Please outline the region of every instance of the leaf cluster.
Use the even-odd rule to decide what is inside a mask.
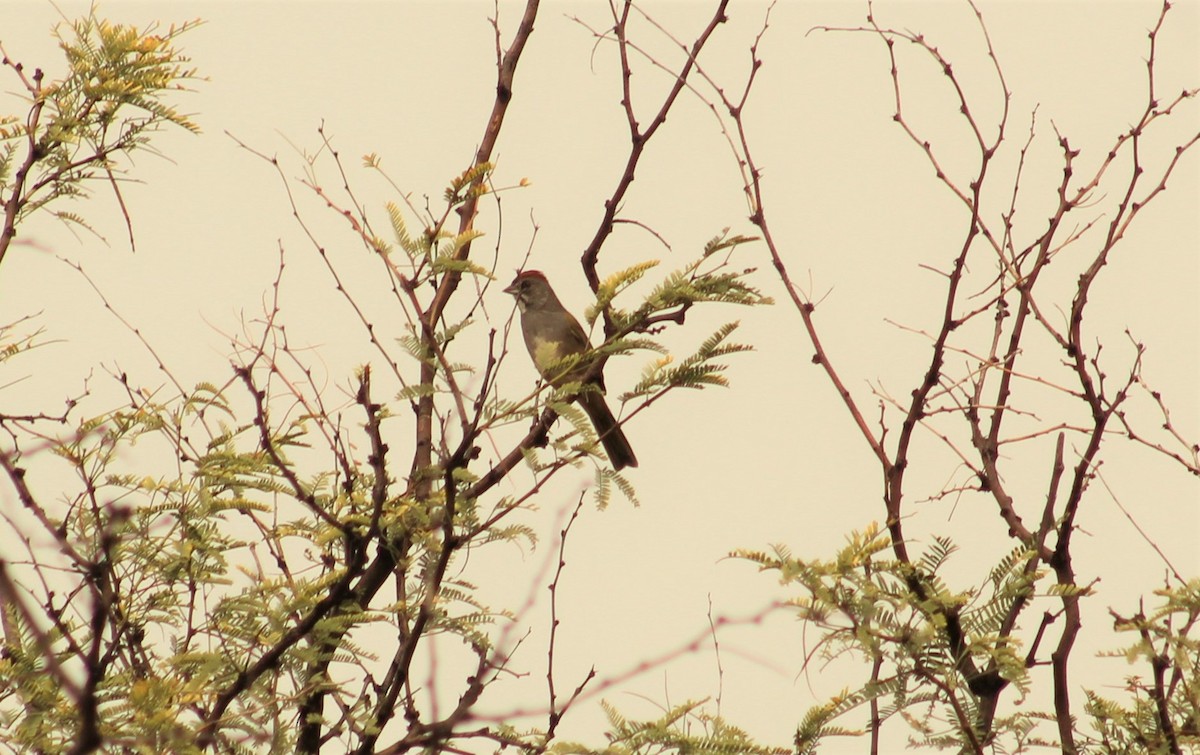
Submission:
[[[556,755],[649,755],[659,753],[693,753],[701,755],[786,755],[792,750],[759,745],[747,733],[704,709],[704,701],[689,701],[664,710],[662,716],[646,720],[630,720],[609,703],[601,703],[610,727],[607,736],[609,744],[600,750],[575,742],[559,742],[548,750]]]
[[[886,530],[874,524],[852,533],[837,554],[829,560],[798,559],[784,546],[775,546],[772,551],[738,551],[732,554],[778,574],[781,584],[799,587],[802,593],[791,601],[802,621],[820,635],[805,665],[818,658],[829,663],[848,656],[876,670],[857,688],[847,689],[810,709],[797,729],[796,742],[799,752],[813,752],[826,737],[863,735],[868,729],[837,722],[868,704],[879,723],[895,718],[905,721],[917,745],[956,749],[968,746],[979,703],[962,674],[961,662],[945,633],[945,616],[957,615],[968,634],[965,645],[979,666],[998,669],[1000,677],[1025,689],[1028,673],[1012,637],[1001,637],[1000,625],[1012,601],[1029,597],[1034,577],[1023,569],[1029,554],[1019,549],[1002,559],[990,573],[991,589],[985,593],[955,591],[941,578],[956,548],[948,539],[937,537],[913,565],[890,557],[890,541]],[[1005,724],[1012,729],[1023,727],[1028,717],[1017,717]]]
[[[690,309],[697,304],[722,303],[749,306],[769,305],[773,302],[749,282],[754,268],[732,269],[732,254],[741,246],[757,240],[751,236],[733,235],[726,229],[706,243],[698,257],[659,280],[634,308],[628,310],[615,307],[617,297],[631,288],[659,265],[657,261],[645,261],[619,271],[602,280],[596,292],[596,301],[587,309],[586,318],[592,324],[604,313],[611,320],[614,333],[594,351],[602,361],[613,355],[645,350],[658,352],[661,356],[646,364],[638,383],[620,396],[623,403],[640,398],[653,401],[671,389],[729,385],[723,374],[727,367],[722,358],[754,349],[751,345],[729,341],[729,337],[738,326],[737,322],[726,323],[715,330],[689,355],[677,360],[657,337],[668,324],[683,325]]]
[[[1125,685],[1126,699],[1120,701],[1088,689],[1085,709],[1096,731],[1090,738],[1093,744],[1107,753],[1164,753],[1200,749],[1200,640],[1194,635],[1200,615],[1200,580],[1193,579],[1181,585],[1155,590],[1161,604],[1147,614],[1142,606],[1132,617],[1113,614],[1115,631],[1134,637],[1125,647],[1104,655],[1123,659],[1141,673],[1128,674]]]
[[[28,76],[24,68],[6,59],[26,91],[30,109],[26,117],[0,117],[0,204],[5,205],[4,247],[0,247],[0,258],[19,221],[61,198],[86,196],[90,184],[98,179],[107,181],[121,201],[116,177],[124,171],[119,156],[130,157],[134,152],[152,150],[151,137],[166,126],[176,126],[197,134],[198,124],[167,101],[168,94],[182,90],[198,75],[176,46],[176,38],[199,25],[197,20],[161,30],[154,26],[139,29],[98,18],[94,9],[87,16],[54,29],[69,69],[62,78],[46,82],[41,69]],[[54,213],[60,220],[87,228],[87,223],[76,213],[64,210]]]
[[[299,480],[290,470],[325,430],[311,417],[290,418],[278,424],[237,420],[242,413],[225,391],[205,383],[173,401],[139,400],[135,406],[81,421],[74,432],[30,454],[6,451],[6,464],[34,480],[46,475],[77,478],[79,488],[59,504],[32,498],[27,504],[58,538],[63,563],[54,565],[41,553],[24,564],[9,563],[6,572],[40,598],[52,622],[48,630],[13,609],[2,612],[5,653],[0,658],[0,739],[31,750],[64,751],[81,736],[80,698],[102,712],[99,733],[110,746],[157,752],[195,752],[208,714],[227,691],[245,685],[223,716],[218,745],[232,751],[251,745],[281,752],[295,747],[295,709],[320,681],[311,670],[328,662],[341,669],[362,669],[378,662],[378,648],[358,640],[370,626],[414,622],[423,605],[436,604],[424,633],[452,636],[471,647],[486,647],[490,640],[482,629],[497,616],[476,600],[474,585],[462,578],[430,579],[444,552],[438,506],[401,498],[388,501],[380,516],[373,517],[375,481],[370,463],[347,460]],[[297,641],[287,640],[352,568],[343,550],[348,540],[364,541],[374,527],[374,549],[407,542],[402,598],[373,606],[346,600],[327,612]],[[473,506],[459,508],[452,528],[465,533],[479,530]],[[346,697],[349,720],[372,713],[357,694]],[[151,458],[176,459],[150,475],[134,470]],[[86,694],[63,679],[96,678],[95,691]],[[486,542],[512,541],[518,530],[490,530]],[[246,684],[246,669],[265,663],[270,667]],[[196,447],[190,439],[208,435],[209,441]]]

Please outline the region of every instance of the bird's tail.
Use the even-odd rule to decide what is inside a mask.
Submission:
[[[579,402],[591,421],[614,469],[618,471],[626,467],[638,467],[638,461],[624,433],[608,406],[603,395],[597,391],[586,391],[579,396]]]

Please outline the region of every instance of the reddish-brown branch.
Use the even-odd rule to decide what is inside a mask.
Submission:
[[[630,89],[631,68],[628,56],[628,43],[625,37],[625,28],[632,2],[626,2],[620,15],[613,9],[616,35],[621,62],[623,93],[622,103],[629,127],[631,146],[620,178],[604,204],[604,212],[597,230],[581,256],[581,266],[592,291],[599,290],[600,277],[596,269],[601,248],[613,229],[616,215],[629,188],[634,180],[638,165],[649,142],[665,121],[676,100],[687,84],[688,77],[695,67],[697,57],[717,27],[726,20],[725,10],[729,0],[719,0],[717,7],[706,26],[696,38],[689,51],[687,59],[676,75],[674,83],[662,101],[656,114],[644,128],[640,127],[635,112]],[[611,334],[612,326],[606,311],[606,334]]]
[[[533,30],[541,0],[527,0],[522,18],[514,34],[512,42],[499,61],[496,88],[496,96],[474,159],[475,167],[490,161],[501,133],[507,111],[513,97],[515,76],[520,59]],[[461,278],[460,274],[451,272],[443,278],[432,301],[425,314],[430,325],[436,325]],[[480,194],[476,192],[470,192],[458,211],[460,219],[458,232],[460,236],[473,227]],[[455,259],[464,260],[470,255],[471,243],[466,243],[457,251]]]
[[[33,75],[32,82],[27,82],[34,103],[27,117],[26,124],[26,156],[13,175],[13,182],[10,194],[3,206],[4,212],[3,225],[0,229],[0,263],[2,263],[16,231],[17,216],[25,203],[25,184],[35,164],[46,156],[46,151],[37,143],[37,137],[41,114],[45,106],[46,99],[40,95],[43,72],[38,68]],[[5,63],[10,62],[5,55]]]
[[[969,209],[969,217],[964,240],[948,274],[941,326],[932,346],[929,365],[919,386],[914,389],[911,402],[902,422],[891,466],[885,469],[885,500],[888,516],[888,524],[897,558],[905,562],[909,560],[901,523],[904,478],[907,467],[911,440],[916,426],[926,412],[928,396],[940,379],[950,334],[961,324],[954,313],[958,303],[958,293],[968,256],[975,238],[985,227],[981,220],[981,192],[996,148],[1004,138],[1007,115],[1008,91],[1004,88],[1005,110],[999,121],[994,141],[986,142],[950,63],[920,35],[901,33],[880,27],[872,14],[867,18],[872,30],[885,42],[889,58],[895,101],[894,119],[905,131],[912,141],[923,149],[936,168],[939,180],[958,195]],[[904,115],[899,72],[894,49],[894,37],[903,38],[920,47],[938,63],[957,94],[960,104],[960,111],[970,126],[978,144],[980,156],[979,165],[966,194],[956,187],[951,179],[940,167],[928,141],[920,138],[908,124]]]
[[[420,315],[423,321],[422,342],[430,357],[421,363],[419,383],[423,389],[417,402],[414,450],[410,476],[410,495],[422,500],[429,498],[433,476],[427,473],[432,463],[434,424],[434,385],[437,369],[431,358],[436,351],[433,338],[444,311],[459,282],[461,274],[451,271],[443,277],[430,304]],[[496,97],[475,157],[475,166],[489,162],[499,137],[512,96],[516,70],[526,44],[533,31],[540,0],[527,0],[524,13],[508,49],[500,59],[497,74]],[[467,198],[459,209],[459,236],[472,228],[480,194],[470,191]],[[472,245],[468,242],[459,247],[455,259],[468,259]]]
[[[550,607],[550,629],[547,654],[548,721],[544,742],[548,744],[553,739],[564,714],[583,691],[586,685],[596,675],[593,667],[560,709],[557,702],[554,673],[554,666],[556,643],[559,624],[558,611],[558,592],[563,570],[566,566],[565,557],[566,540],[572,526],[578,517],[585,498],[581,495],[567,522],[560,533],[557,565],[549,589],[551,598]]]

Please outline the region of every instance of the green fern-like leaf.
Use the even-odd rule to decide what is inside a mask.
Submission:
[[[706,258],[720,251],[730,250],[730,251],[743,244],[754,242],[760,240],[759,237],[739,235],[729,236],[729,228],[725,228],[722,232],[708,241],[704,246],[703,255]]]
[[[617,295],[643,277],[650,270],[660,263],[656,260],[648,260],[614,273],[601,281],[596,293],[596,301],[585,312],[586,321],[590,324],[595,322],[601,312],[608,308]]]

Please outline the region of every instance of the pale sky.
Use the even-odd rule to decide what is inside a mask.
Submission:
[[[290,334],[339,393],[356,365],[376,357],[295,221],[277,175],[225,133],[280,159],[289,179],[302,174],[295,147],[315,153],[321,123],[342,155],[356,193],[385,230],[384,203],[397,197],[359,158],[375,152],[399,187],[436,204],[446,183],[469,163],[491,106],[495,76],[490,3],[179,2],[102,3],[99,14],[135,26],[203,18],[206,23],[179,41],[206,80],[174,101],[202,126],[201,136],[167,132],[157,146],[169,161],[141,155],[125,195],[138,243],[132,254],[110,192],[76,207],[109,241],[67,235],[47,217],[28,221],[0,271],[0,323],[38,311],[52,344],[19,363],[32,378],[8,389],[11,400],[61,400],[91,374],[96,412],[116,393],[104,368],[125,370],[148,386],[163,382],[146,352],[61,257],[80,263],[117,310],[149,340],[185,384],[228,379],[228,335],[259,313],[285,247],[284,311]],[[847,532],[884,519],[878,465],[810,354],[812,350],[760,245],[738,252],[776,306],[755,310],[703,307],[665,341],[685,355],[723,321],[741,320],[736,338],[758,349],[730,360],[730,389],[675,393],[625,428],[642,464],[629,474],[643,505],[586,506],[570,537],[560,600],[559,687],[572,690],[593,664],[602,680],[664,655],[678,656],[603,693],[629,717],[653,717],[656,704],[722,695],[721,714],[769,744],[786,745],[808,706],[865,676],[866,668],[846,663],[799,672],[805,648],[798,624],[783,611],[721,633],[722,689],[711,645],[683,653],[714,616],[751,617],[793,594],[727,552],[784,542],[797,556],[831,558]],[[780,1],[759,51],[766,63],[747,112],[754,155],[765,171],[767,211],[793,277],[822,300],[817,319],[832,361],[873,422],[878,417],[872,386],[906,398],[927,364],[926,340],[893,324],[937,330],[943,280],[919,265],[946,266],[963,238],[966,216],[895,122],[886,51],[873,35],[808,31],[815,26],[858,26],[866,3]],[[579,315],[592,300],[577,263],[619,174],[627,141],[613,53],[572,17],[605,27],[607,3],[546,1],[517,75],[514,99],[496,154],[496,185],[529,187],[504,192],[502,228],[492,204],[483,204],[476,253],[506,283],[532,244],[531,266],[546,270],[565,304]],[[1144,106],[1146,31],[1157,19],[1158,3],[1006,2],[979,2],[1013,101],[991,212],[1003,206],[1035,106],[1036,134],[1017,218],[1018,234],[1041,232],[1061,170],[1054,126],[1079,150],[1078,173],[1090,173]],[[1127,364],[1126,327],[1148,346],[1143,373],[1168,401],[1179,432],[1200,439],[1200,341],[1194,332],[1200,289],[1200,158],[1192,153],[1116,252],[1085,325],[1117,366]],[[654,257],[673,270],[722,229],[754,233],[728,147],[707,107],[685,96],[642,164],[622,215],[649,224],[672,248],[630,225],[617,230],[602,253],[602,273]],[[494,608],[517,609],[536,598],[519,664],[529,675],[503,683],[481,708],[502,716],[544,704],[545,561],[553,556],[562,519],[592,476],[586,471],[557,478],[525,520],[542,538],[533,554],[512,548],[475,555],[465,572]],[[1100,579],[1077,659],[1116,644],[1105,609],[1136,610],[1136,597],[1162,584],[1164,565],[1098,484],[1080,516],[1079,580]],[[1184,577],[1200,576],[1200,497],[1195,478],[1163,457],[1113,439],[1102,471],[1118,498]],[[909,483],[913,538],[944,534],[956,539],[962,589],[984,577],[990,559],[1014,546],[978,499],[912,503],[937,492],[956,471],[936,450]],[[924,32],[953,63],[982,124],[994,124],[1001,102],[972,11],[964,2],[883,2],[874,7],[880,24]],[[966,132],[943,76],[927,61],[898,46],[911,119],[959,177],[971,170]],[[301,211],[347,271],[381,332],[388,328],[386,286],[342,224],[310,196],[299,195]],[[62,65],[48,32],[58,15],[49,2],[0,2],[0,39],[9,55],[58,77]],[[1176,2],[1158,42],[1161,92],[1200,86],[1200,2]],[[711,76],[737,89],[766,5],[737,1],[701,61]],[[677,37],[688,40],[709,17],[709,2],[645,2],[644,7]],[[1146,148],[1154,165],[1199,128],[1200,103],[1192,102]],[[1027,450],[1028,476],[1012,483],[1038,512],[1053,438]],[[598,746],[602,717],[594,697],[568,715],[561,733]],[[1075,682],[1118,686],[1128,670],[1119,659],[1082,664]],[[523,396],[536,378],[516,338],[502,389]],[[635,383],[646,356],[610,363],[607,380],[611,397]],[[512,301],[492,286],[478,337],[510,316]],[[647,68],[637,73],[644,113],[668,80]],[[2,113],[21,113],[14,76],[2,71]],[[670,62],[679,56],[645,25],[640,40]],[[518,18],[514,3],[503,2],[500,24],[508,40]],[[68,18],[87,11],[87,3],[58,2]],[[320,177],[335,191],[341,181],[325,166]]]

